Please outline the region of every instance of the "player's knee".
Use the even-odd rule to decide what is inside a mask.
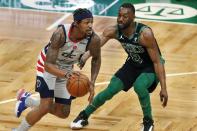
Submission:
[[[57,106],[56,111],[56,116],[58,116],[60,118],[64,119],[68,117],[70,113],[70,105],[60,105],[59,108]]]
[[[118,78],[114,76],[113,76],[111,80],[109,85],[108,86],[105,91],[107,98],[108,99],[110,99],[119,92],[123,89],[123,85],[122,81]]]
[[[57,117],[64,119],[68,117],[69,116],[69,112],[68,114],[58,113],[54,115],[58,116]]]
[[[108,93],[108,99],[110,99],[116,94],[113,90],[109,90]]]
[[[109,85],[103,92],[104,95],[107,100],[111,99],[113,96],[119,92],[119,89],[118,91],[115,89],[113,83],[112,85],[112,81]]]
[[[102,100],[104,99],[105,100],[109,100],[113,97],[113,93],[108,90],[104,90],[106,91],[103,91],[102,95],[101,93],[99,97],[101,101]]]
[[[147,87],[146,89],[143,85],[139,84],[134,86],[134,90],[138,96],[139,97],[141,98],[147,96],[149,93],[147,89]]]
[[[53,99],[51,98],[44,98],[40,100],[40,104],[38,108],[39,108],[40,115],[43,116],[48,113],[49,113],[53,104]]]
[[[64,119],[68,117],[70,113],[70,111],[64,111],[58,116],[63,119]]]
[[[43,116],[49,112],[50,110],[50,106],[41,106],[39,107],[40,115]]]

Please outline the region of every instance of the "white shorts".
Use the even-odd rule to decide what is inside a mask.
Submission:
[[[66,79],[58,78],[58,77],[51,74],[45,71],[43,74],[43,77],[39,76],[37,76],[36,81],[36,91],[40,93],[40,97],[43,98],[55,98],[55,102],[63,104],[71,104],[71,102],[74,97],[71,96],[67,90],[66,85],[67,80]]]

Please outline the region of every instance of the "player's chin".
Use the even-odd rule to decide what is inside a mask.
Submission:
[[[124,24],[118,24],[119,29],[124,29],[125,28]]]
[[[86,35],[89,36],[91,36],[93,32],[92,30],[90,31],[86,31]]]

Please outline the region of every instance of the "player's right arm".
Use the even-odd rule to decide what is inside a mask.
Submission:
[[[56,62],[58,55],[59,49],[64,45],[65,37],[63,30],[63,28],[62,27],[58,27],[54,33],[53,34],[50,40],[50,46],[48,48],[46,56],[45,68],[45,72],[46,71],[58,77],[64,78],[66,73],[66,72],[61,70],[57,68]]]
[[[115,26],[110,26],[105,29],[100,37],[101,37],[101,47],[105,45],[108,41],[108,40],[113,39],[117,38],[116,37],[117,31],[117,27]]]
[[[116,26],[110,26],[105,29],[100,37],[101,39],[101,43],[100,41],[101,44],[100,45],[101,47],[105,45],[108,41],[109,40],[114,38],[115,39],[116,38],[117,30]],[[79,65],[80,69],[82,69],[86,62],[91,56],[89,49],[87,52],[85,52],[81,58],[80,63],[79,61]]]

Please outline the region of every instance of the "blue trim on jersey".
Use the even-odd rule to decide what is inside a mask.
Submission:
[[[58,28],[61,27],[62,27],[64,33],[65,39],[65,43],[67,38],[67,37],[65,28],[63,24],[58,25]]]
[[[88,47],[90,43],[93,36],[94,35],[95,35],[94,31],[89,37],[88,35],[88,39],[87,37],[88,41],[86,47],[86,52],[88,49]],[[81,57],[80,56],[80,58],[81,58]]]
[[[44,49],[44,53],[46,54],[48,50],[48,48],[50,44],[50,43],[46,45]]]
[[[60,98],[55,97],[55,102],[61,104],[71,105],[72,98],[68,99]]]

